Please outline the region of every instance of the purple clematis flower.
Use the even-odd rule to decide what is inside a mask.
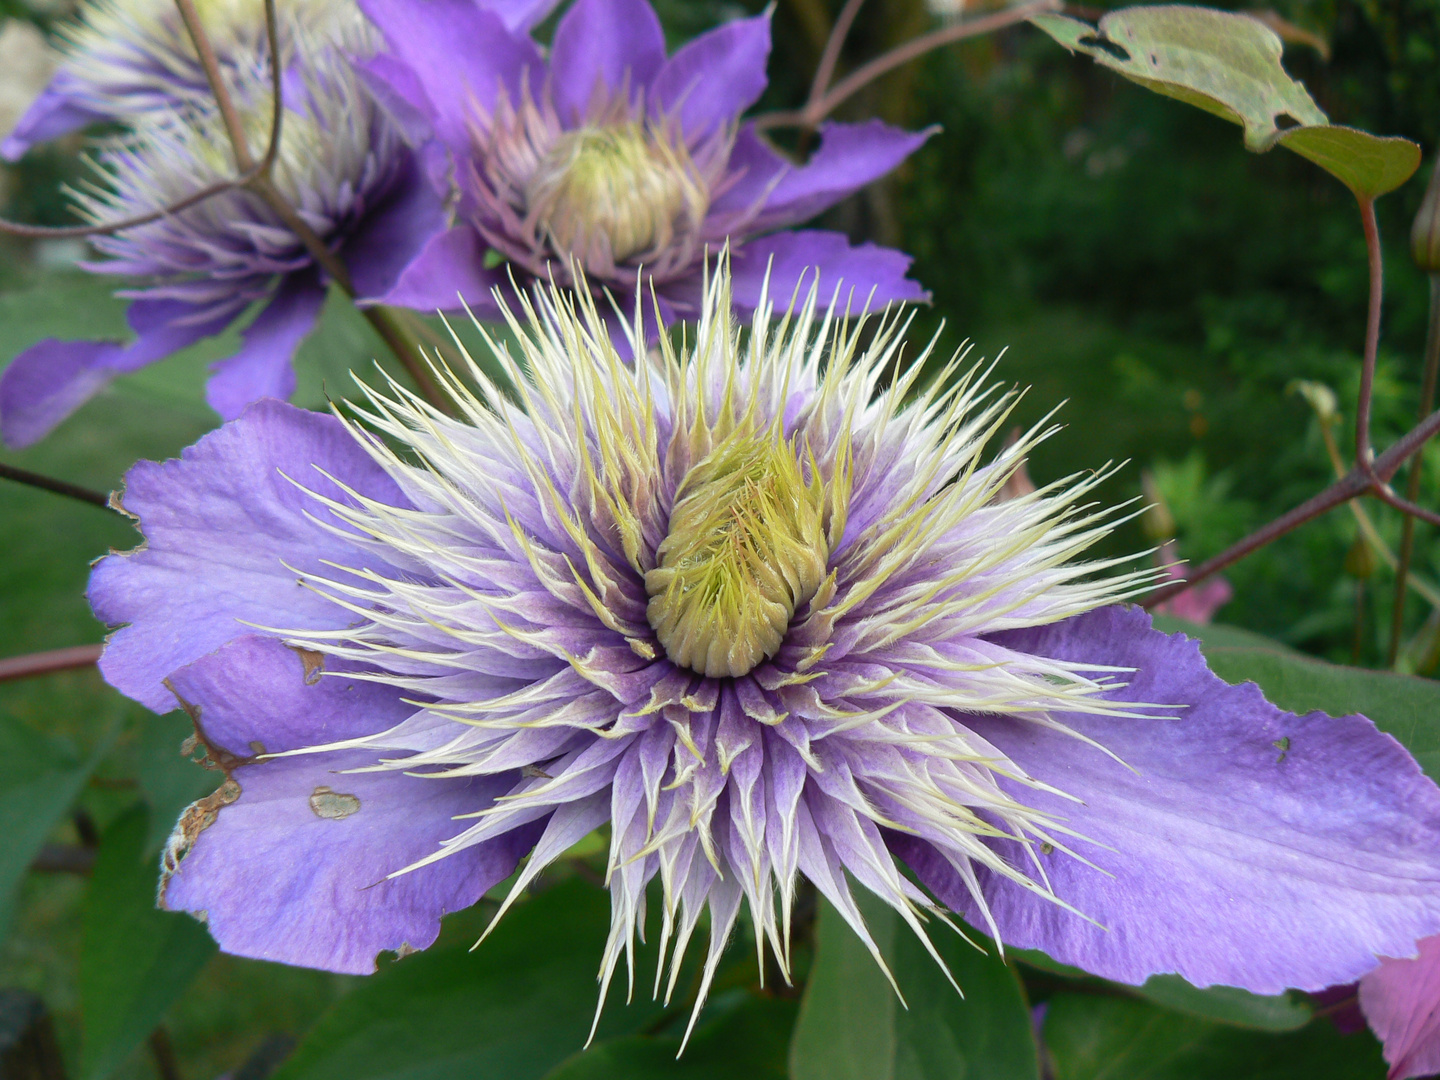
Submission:
[[[646,0],[580,0],[561,18],[547,59],[529,38],[508,33],[494,14],[472,0],[362,0],[362,6],[390,46],[365,67],[396,114],[445,151],[434,164],[438,183],[459,185],[458,225],[432,240],[383,300],[423,310],[458,308],[457,295],[484,319],[499,317],[493,290],[540,279],[573,286],[577,269],[598,292],[608,291],[627,315],[642,290],[647,313],[653,295],[663,321],[694,317],[699,309],[706,265],[728,241],[733,270],[733,300],[742,312],[755,310],[767,274],[772,293],[788,297],[806,274],[818,269],[823,296],[842,278],[862,303],[928,298],[906,275],[909,256],[869,244],[853,247],[842,234],[818,231],[776,232],[805,221],[892,170],[928,139],[930,132],[907,133],[878,122],[824,125],[820,147],[803,167],[791,165],[738,117],[762,94],[770,45],[770,15],[734,21],[702,35],[667,58],[660,22]]]
[[[0,157],[15,162],[35,145],[98,122],[133,123],[144,116],[167,113],[177,106],[207,99],[210,92],[197,55],[173,0],[92,0],[74,21],[59,28],[65,58],[54,78],[0,146]],[[361,53],[369,52],[368,33],[351,0],[277,0],[279,36],[285,65],[293,62],[297,34],[331,42]],[[265,52],[264,0],[201,0],[195,5],[221,64],[229,76],[245,69],[254,55]],[[546,15],[557,0],[490,0],[488,5],[511,29],[524,30]]]
[[[859,330],[818,314],[817,292],[773,329],[764,295],[742,337],[722,263],[685,352],[666,337],[634,366],[622,363],[588,291],[537,293],[527,327],[511,319],[520,354],[496,353],[521,402],[470,361],[483,401],[451,379],[464,419],[447,418],[403,390],[370,394],[358,421],[262,401],[170,463],[136,465],[122,495],[147,543],[96,565],[88,597],[112,634],[100,667],[112,685],[157,711],[183,703],[228,783],[184,815],[167,852],[162,904],[199,913],[228,952],[349,972],[373,971],[377,952],[428,946],[444,913],[473,902],[530,855],[504,906],[583,835],[608,827],[613,924],[600,967],[606,985],[644,918],[647,885],[659,878],[670,982],[706,908],[711,916],[700,1001],[743,902],[760,937],[788,972],[790,910],[802,874],[870,941],[850,882],[881,896],[924,938],[920,917],[954,911],[1001,939],[1130,983],[1162,971],[1266,993],[1350,981],[1440,929],[1440,792],[1402,747],[1362,716],[1292,715],[1210,673],[1194,641],[1153,631],[1145,612],[1118,604],[1159,572],[1103,576],[1113,563],[1072,561],[1110,527],[1086,505],[1095,475],[1000,499],[1041,428],[983,461],[1013,402],[951,368],[922,392],[922,355],[888,386],[904,327],[887,319],[861,352]]]
[[[1409,959],[1385,959],[1359,982],[1360,1006],[1373,1031],[1383,1042],[1389,1080],[1401,1080],[1440,1073],[1440,935],[1420,941],[1418,955]]]
[[[137,338],[132,342],[43,340],[18,356],[0,376],[0,434],[11,448],[34,443],[108,382],[226,329],[257,301],[263,305],[244,331],[241,351],[215,365],[206,400],[227,420],[259,397],[287,397],[294,391],[293,353],[317,320],[328,284],[299,237],[269,205],[247,190],[233,190],[160,220],[91,241],[109,260],[85,265],[91,272],[136,278],[142,286],[119,294],[132,299],[127,318]],[[345,261],[358,291],[384,292],[425,239],[444,228],[445,205],[426,181],[417,156],[336,47],[296,37],[297,57],[287,73],[281,146],[272,180],[309,227]],[[76,195],[81,213],[98,222],[152,212],[234,173],[228,139],[214,104],[203,102],[142,119],[133,134],[110,140],[97,159],[109,185],[97,193]],[[268,136],[272,103],[268,62],[260,54],[230,82],[254,153],[259,154]]]

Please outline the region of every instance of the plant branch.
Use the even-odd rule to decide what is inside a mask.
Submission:
[[[1429,316],[1425,349],[1419,417],[1423,418],[1433,410],[1437,378],[1440,373],[1440,274],[1431,273],[1430,278]],[[1415,517],[1407,515],[1403,521],[1389,644],[1386,665],[1393,668],[1397,660],[1403,627],[1407,583],[1414,542]],[[1407,478],[1406,499],[1412,503],[1418,498],[1422,472],[1422,457],[1418,455],[1411,462]]]
[[[228,136],[238,171],[249,172],[256,164],[250,152],[242,121],[223,79],[216,54],[201,22],[193,0],[174,0],[196,51]],[[273,22],[273,5],[266,4],[267,22]],[[278,55],[272,54],[272,68],[278,68]]]
[[[1367,251],[1369,274],[1369,293],[1364,352],[1356,417],[1356,444],[1355,459],[1357,466],[1363,470],[1368,469],[1373,458],[1370,427],[1374,377],[1377,360],[1383,290],[1383,261],[1373,199],[1357,197],[1360,210]]]
[[[9,480],[83,502],[109,510],[113,510],[107,494],[89,489],[60,480],[5,464],[0,463],[0,479]]]
[[[828,89],[850,30],[864,0],[847,0],[834,25],[820,59],[812,84],[807,105],[820,101]]]
[[[62,671],[92,666],[99,660],[104,646],[99,643],[26,654],[0,659],[0,682],[10,681]]]
[[[1038,14],[1060,10],[1061,0],[1032,0],[977,19],[968,20],[921,35],[866,63],[817,98],[813,97],[800,110],[762,115],[753,122],[757,131],[778,127],[814,128],[838,106],[869,83],[892,70],[936,49],[973,37],[997,31],[1024,21]]]

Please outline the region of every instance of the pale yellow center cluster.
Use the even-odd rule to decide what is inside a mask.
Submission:
[[[704,216],[709,198],[684,150],[645,123],[629,123],[582,128],[561,134],[542,158],[525,188],[527,213],[558,252],[576,255],[589,267],[606,262],[617,263],[666,248],[680,229],[695,226]]]
[[[718,446],[687,473],[671,513],[668,533],[657,553],[658,565],[644,576],[649,600],[647,618],[672,662],[713,678],[746,674],[778,650],[795,610],[814,596],[825,577],[829,548],[825,519],[827,501],[823,481],[813,469],[810,484],[805,482],[795,448],[772,432],[736,435]]]

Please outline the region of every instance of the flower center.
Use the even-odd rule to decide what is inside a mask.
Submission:
[[[678,229],[702,221],[709,200],[683,147],[676,147],[639,121],[620,125],[584,128],[563,133],[544,154],[524,190],[529,220],[558,252],[578,256],[588,269],[602,270],[636,256],[663,249],[671,243]]]
[[[826,501],[823,479],[817,474],[806,484],[793,446],[770,434],[735,436],[720,445],[689,471],[679,489],[666,536],[657,553],[658,565],[645,575],[648,620],[672,662],[711,677],[744,675],[778,650],[795,609],[813,596],[825,577],[829,548],[825,525]]]

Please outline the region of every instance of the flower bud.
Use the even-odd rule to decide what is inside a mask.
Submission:
[[[1412,227],[1411,238],[1411,252],[1416,265],[1423,271],[1430,274],[1440,273],[1440,165],[1432,170],[1431,179]]]
[[[671,661],[710,677],[743,676],[778,650],[794,611],[813,596],[826,575],[829,546],[824,525],[825,487],[817,474],[807,486],[793,447],[772,433],[736,436],[718,446],[686,475],[671,513],[668,533],[657,552],[658,566],[644,575],[649,601],[646,615]]]

